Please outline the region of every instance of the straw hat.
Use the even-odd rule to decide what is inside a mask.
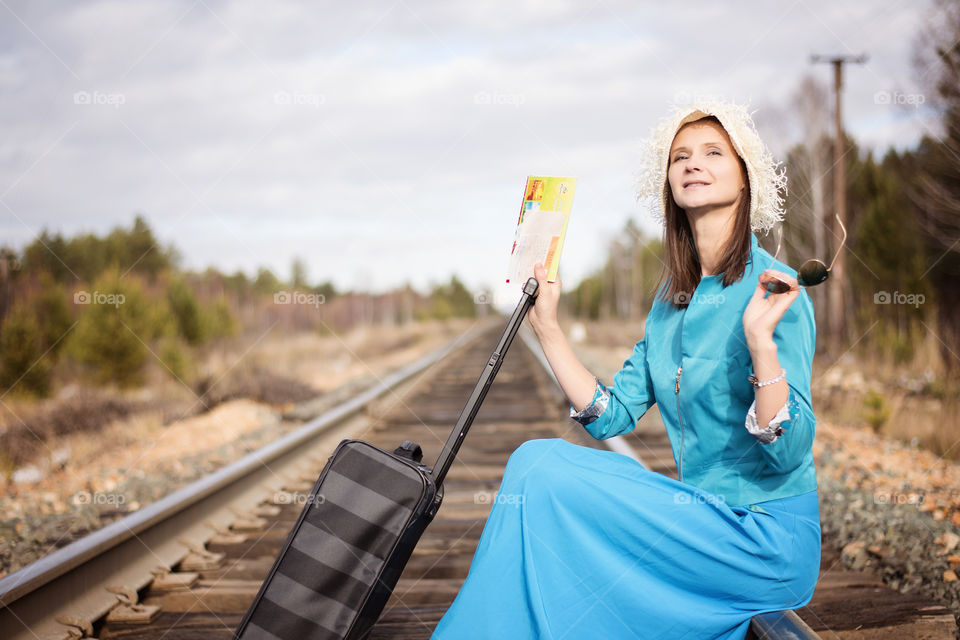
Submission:
[[[786,192],[786,174],[759,137],[750,114],[744,106],[720,101],[703,100],[676,107],[651,131],[651,136],[645,141],[641,161],[643,165],[636,174],[637,199],[648,199],[651,203],[651,215],[663,226],[665,213],[664,187],[666,183],[670,148],[677,132],[683,125],[711,115],[718,119],[729,136],[735,151],[745,161],[751,192],[750,218],[752,231],[768,232],[784,215],[783,203]]]

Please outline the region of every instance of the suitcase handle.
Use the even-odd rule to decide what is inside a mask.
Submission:
[[[420,463],[422,459],[422,450],[419,444],[416,443],[409,440],[405,440],[392,452],[396,455],[412,460],[413,462]]]
[[[530,307],[534,304],[538,289],[538,281],[531,276],[524,286],[521,298],[507,323],[506,327],[496,347],[489,358],[471,394],[445,444],[431,473],[432,478],[439,489],[487,393],[520,326]]]

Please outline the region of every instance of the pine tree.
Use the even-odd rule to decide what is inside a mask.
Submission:
[[[157,310],[150,307],[140,285],[129,276],[121,279],[118,273],[112,272],[94,282],[93,291],[77,292],[75,299],[83,309],[79,322],[71,338],[71,349],[79,361],[87,365],[98,383],[114,383],[125,387],[134,386],[142,382],[144,368],[151,354],[147,345],[158,332]]]
[[[22,391],[42,396],[48,395],[50,386],[50,363],[45,357],[41,342],[41,334],[33,317],[24,305],[17,305],[11,311],[5,320],[0,337],[0,385],[5,392]]]
[[[193,292],[182,278],[177,278],[169,286],[167,292],[167,300],[174,318],[178,333],[189,345],[194,346],[203,342],[206,336],[204,323],[201,314],[201,309]]]

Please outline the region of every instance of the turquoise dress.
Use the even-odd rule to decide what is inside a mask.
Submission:
[[[663,640],[743,639],[753,614],[801,607],[811,599],[819,572],[820,530],[817,491],[758,503],[758,509],[732,507],[708,493],[655,472],[623,454],[575,445],[560,438],[524,442],[511,456],[464,585],[431,637],[445,640],[542,638],[573,640],[635,638]]]
[[[526,441],[511,455],[466,580],[432,637],[447,640],[479,638],[739,640],[745,637],[751,618],[760,613],[801,607],[811,600],[820,569],[820,520],[812,446],[816,421],[811,405],[810,382],[815,340],[813,309],[805,290],[791,305],[773,333],[789,388],[787,402],[772,424],[762,429],[748,420],[755,393],[747,379],[753,369],[742,326],[743,311],[756,290],[760,272],[769,267],[794,275],[796,271],[772,258],[752,236],[751,254],[742,278],[726,287],[719,276],[704,276],[683,309],[657,299],[647,317],[645,335],[608,388],[598,381],[594,402],[576,417],[590,434],[600,440],[631,431],[650,406],[658,403],[680,478],[668,478],[619,453],[575,445],[559,438]]]

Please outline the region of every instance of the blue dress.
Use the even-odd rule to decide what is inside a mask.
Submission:
[[[541,439],[524,442],[511,456],[464,585],[431,637],[444,640],[542,638],[555,640],[636,638],[689,640],[744,639],[751,617],[759,613],[801,607],[811,599],[819,572],[820,529],[817,491],[734,508],[715,495],[649,470],[636,461],[619,453],[576,445],[561,439]]]

